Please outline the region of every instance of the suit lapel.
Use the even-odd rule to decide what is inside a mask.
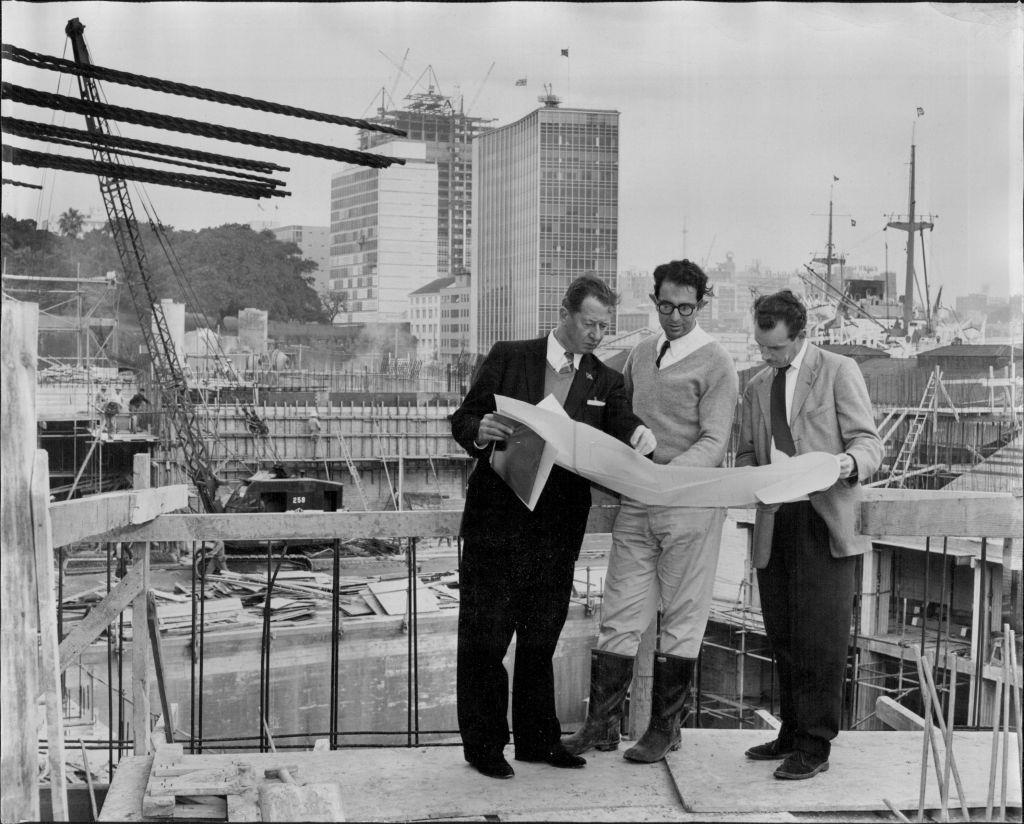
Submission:
[[[564,409],[570,418],[577,419],[584,401],[596,381],[596,357],[590,354],[585,354],[581,359],[579,368],[575,374],[564,404]]]
[[[759,373],[759,383],[757,387],[757,396],[760,407],[760,417],[763,425],[764,441],[766,445],[765,456],[758,456],[766,461],[770,450],[771,437],[770,402],[771,380],[774,370],[767,367],[763,372]]]
[[[790,417],[790,424],[797,419],[809,395],[812,386],[817,376],[820,358],[819,350],[813,345],[809,343],[799,372],[794,394]]]
[[[524,373],[526,385],[526,400],[535,405],[543,399],[543,394],[545,378],[547,346],[547,338],[545,337],[530,342],[524,354]]]

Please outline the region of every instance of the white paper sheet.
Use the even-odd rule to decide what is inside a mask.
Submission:
[[[655,464],[612,436],[543,407],[496,394],[497,412],[527,426],[554,447],[554,463],[621,494],[646,504],[697,507],[752,507],[759,503],[771,505],[791,501],[832,486],[839,478],[839,462],[836,456],[821,452],[812,452],[762,467],[724,468],[687,467]]]

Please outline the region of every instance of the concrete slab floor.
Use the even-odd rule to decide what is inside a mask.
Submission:
[[[568,770],[514,761],[511,745],[505,751],[517,774],[511,781],[485,778],[465,763],[460,746],[407,748],[354,748],[321,753],[290,751],[277,754],[239,753],[201,756],[211,769],[242,760],[252,763],[258,774],[283,759],[298,766],[298,779],[304,782],[330,781],[340,783],[347,821],[390,822],[440,821],[528,821],[825,822],[894,820],[888,811],[846,811],[831,809],[794,813],[787,811],[745,811],[689,812],[681,801],[667,763],[636,765],[622,759],[622,752],[587,753],[588,764],[584,769]],[[119,765],[100,818],[109,821],[141,821],[141,802],[152,758],[130,756]],[[864,787],[855,773],[847,775],[851,783]],[[927,820],[938,820],[937,811],[931,811]]]

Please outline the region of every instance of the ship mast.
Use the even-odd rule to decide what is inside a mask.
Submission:
[[[921,221],[915,222],[915,176],[916,146],[912,142],[911,149],[909,190],[908,213],[906,221],[892,220],[887,223],[887,228],[895,228],[908,232],[907,247],[904,300],[903,305],[903,318],[904,334],[910,336],[910,325],[913,315],[913,301],[915,274],[914,265],[915,242],[913,232],[925,229],[933,230],[933,223],[929,221]]]

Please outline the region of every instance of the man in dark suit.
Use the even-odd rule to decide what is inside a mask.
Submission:
[[[465,758],[477,771],[494,778],[510,778],[515,773],[502,754],[510,735],[507,721],[508,677],[502,661],[514,633],[517,640],[512,689],[512,715],[516,760],[582,768],[586,759],[568,753],[560,743],[561,727],[555,711],[552,656],[567,614],[572,582],[591,503],[589,481],[555,466],[533,511],[529,510],[490,465],[491,453],[514,433],[509,420],[495,413],[495,393],[535,404],[553,394],[571,418],[590,424],[628,443],[645,455],[657,446],[652,433],[631,410],[621,374],[605,366],[592,354],[610,325],[617,296],[603,281],[588,275],[571,282],[561,304],[559,325],[547,336],[534,340],[496,343],[484,361],[462,405],[452,416],[453,437],[477,460],[469,480],[460,534],[465,539],[460,571],[460,607],[457,656],[457,707]]]
[[[735,466],[761,466],[792,455],[821,450],[838,456],[841,478],[830,488],[774,509],[760,508],[755,518],[753,564],[757,570],[764,625],[775,656],[780,689],[781,730],[775,740],[749,749],[745,755],[754,760],[783,760],[774,773],[780,779],[807,779],[827,769],[831,743],[840,729],[843,684],[856,583],[856,556],[872,550],[869,538],[857,534],[856,525],[862,494],[860,483],[876,472],[883,454],[864,380],[854,360],[821,350],[806,340],[806,308],[791,291],[759,297],[754,303],[755,337],[768,368],[753,377],[744,391]]]

